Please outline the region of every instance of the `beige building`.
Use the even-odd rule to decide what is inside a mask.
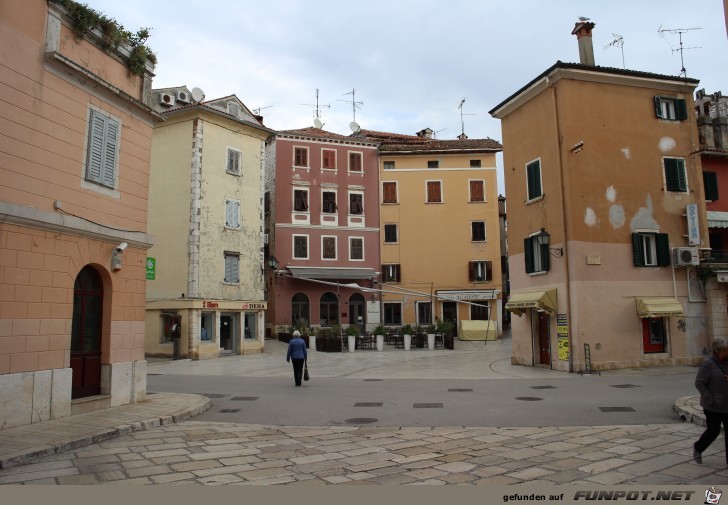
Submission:
[[[262,352],[264,344],[265,285],[263,275],[263,248],[266,237],[263,232],[263,171],[265,160],[265,141],[273,132],[234,95],[204,102],[201,90],[179,87],[153,90],[153,101],[166,120],[155,125],[153,138],[149,217],[150,230],[158,239],[149,252],[150,272],[147,279],[146,351],[149,356],[173,356],[177,339],[179,356],[200,359],[216,357],[222,354],[244,354]]]
[[[494,108],[490,113],[502,121],[505,181],[508,198],[509,265],[511,297],[505,307],[520,317],[512,317],[513,363],[572,371],[693,363],[701,359],[708,342],[705,296],[697,270],[702,249],[709,247],[697,130],[692,95],[698,80],[594,66],[591,39],[592,23],[577,23],[581,64],[558,62]]]
[[[490,139],[468,139],[464,136],[457,140],[442,140],[433,138],[432,130],[426,129],[415,135],[407,135],[361,130],[368,139],[380,142],[380,219],[382,303],[382,320],[385,325],[397,326],[405,324],[427,326],[439,319],[458,323],[476,321],[481,330],[490,329],[490,338],[495,338],[502,331],[501,316],[502,280],[500,262],[500,234],[495,155],[501,150],[500,144]]]
[[[96,25],[85,31],[58,2],[42,0],[0,1],[0,79],[3,89],[0,99],[0,359],[0,429],[65,417],[73,413],[143,401],[146,394],[146,362],[144,356],[144,328],[145,258],[152,239],[147,233],[147,194],[152,127],[156,115],[148,104],[153,66],[150,60],[135,69],[129,57],[131,46],[110,47],[104,37],[119,31],[118,25],[108,24],[103,34]],[[140,46],[135,54],[149,54]]]

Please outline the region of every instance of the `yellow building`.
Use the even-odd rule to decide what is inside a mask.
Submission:
[[[697,270],[702,249],[709,247],[698,138],[692,95],[698,80],[594,66],[590,40],[593,23],[579,23],[573,32],[579,37],[581,64],[557,62],[489,112],[502,121],[505,181],[508,200],[509,265],[511,296],[505,307],[519,317],[512,317],[512,363],[571,371],[692,363],[700,360],[708,343],[705,298]]]
[[[407,135],[361,130],[366,137],[380,142],[380,213],[382,304],[382,317],[384,325],[397,326],[406,324],[428,326],[438,319],[455,321],[460,329],[471,321],[491,321],[475,325],[481,330],[475,334],[477,338],[484,338],[489,327],[489,338],[495,338],[501,331],[501,315],[502,281],[500,255],[500,237],[495,155],[501,151],[501,144],[490,139],[468,139],[464,135],[458,140],[433,139],[432,130],[426,129],[415,135]]]
[[[265,162],[264,140],[273,132],[262,125],[262,118],[254,115],[234,95],[214,100],[202,101],[201,90],[180,87],[153,90],[153,100],[167,120],[155,124],[152,147],[152,173],[150,185],[149,227],[156,240],[149,252],[150,271],[147,281],[146,352],[150,356],[173,356],[177,339],[179,356],[197,359],[216,357],[222,354],[248,354],[262,351],[264,344],[265,285],[263,275],[263,248],[266,237],[263,232],[263,169]]]

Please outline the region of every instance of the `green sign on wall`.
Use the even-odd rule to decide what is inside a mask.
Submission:
[[[150,258],[148,257],[146,261],[146,279],[149,280],[155,280],[156,266],[156,258]]]

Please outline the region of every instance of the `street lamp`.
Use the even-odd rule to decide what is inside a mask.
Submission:
[[[277,270],[279,263],[275,256],[271,256],[268,261],[269,266],[274,270]]]
[[[549,248],[550,234],[543,229],[545,228],[541,228],[540,232],[536,235],[536,239],[539,246],[545,246],[549,253],[550,254],[555,257],[561,257],[563,254],[563,248]]]

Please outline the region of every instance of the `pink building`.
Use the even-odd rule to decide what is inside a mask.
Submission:
[[[358,325],[369,330],[380,323],[378,295],[350,286],[373,287],[378,279],[380,263],[379,234],[378,152],[376,143],[356,136],[343,136],[312,127],[280,132],[267,148],[266,193],[266,228],[269,238],[267,257],[268,306],[266,328],[269,335],[285,329],[281,326],[295,325],[308,326]]]
[[[132,48],[121,44],[116,50],[107,40],[122,28],[103,20],[88,29],[75,20],[99,14],[73,2],[30,0],[21,2],[3,1],[0,13],[0,80],[3,90],[0,100],[0,217],[0,429],[35,423],[79,412],[143,401],[146,393],[146,363],[144,353],[146,251],[152,244],[147,232],[147,202],[152,125],[155,114],[147,103],[153,68],[146,46],[136,47],[136,68],[130,56]]]

